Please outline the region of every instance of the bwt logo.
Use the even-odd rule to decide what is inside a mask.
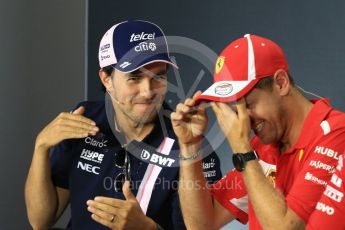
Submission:
[[[141,157],[142,159],[147,160],[150,158],[150,154],[147,150],[143,149],[145,150],[142,150]]]
[[[136,41],[147,40],[151,39],[151,40],[155,38],[155,33],[149,34],[151,33],[146,34],[143,32],[140,34],[135,34],[133,33],[130,38],[130,42]]]
[[[154,153],[152,154],[150,154],[147,150],[143,149],[141,153],[141,158],[144,160],[149,160],[151,163],[160,165],[161,166],[166,166],[171,167],[171,166],[175,161],[176,160],[166,157],[164,157]]]

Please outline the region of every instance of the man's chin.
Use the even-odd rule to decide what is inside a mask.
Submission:
[[[144,124],[153,122],[156,118],[157,116],[157,112],[155,111],[153,111],[150,113],[147,112],[142,114],[137,114],[134,119],[136,122]]]

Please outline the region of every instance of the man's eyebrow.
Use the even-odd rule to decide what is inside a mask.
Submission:
[[[138,69],[139,70],[132,71],[134,72],[129,73],[129,76],[140,76],[145,74],[148,72],[151,75],[162,75],[167,74],[168,70],[162,70],[157,73],[152,73],[154,72],[147,71],[146,73]]]

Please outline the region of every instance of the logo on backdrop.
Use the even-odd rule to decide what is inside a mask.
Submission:
[[[212,78],[215,68],[219,71],[225,68],[224,63],[225,59],[219,56],[210,48],[199,42],[188,38],[175,36],[156,37],[155,33],[138,32],[140,33],[131,33],[128,39],[130,43],[136,43],[133,48],[118,61],[120,68],[124,69],[132,64],[129,58],[135,55],[150,55],[151,51],[153,55],[159,55],[163,52],[165,53],[166,49],[160,50],[160,47],[165,47],[165,42],[169,43],[169,52],[171,60],[181,66],[186,63],[178,63],[172,54],[184,57],[180,60],[190,59],[194,62],[197,61],[198,65],[194,65],[198,69],[194,72],[195,76],[189,76],[190,81],[187,88],[181,83],[185,81],[179,76],[184,74],[179,72],[185,68],[174,69],[170,67],[169,74],[169,79],[176,79],[174,80],[169,80],[165,100],[166,105],[157,112],[157,119],[159,120],[162,132],[162,136],[156,138],[161,138],[168,137],[171,131],[171,127],[165,121],[170,120],[171,109],[174,110],[178,102],[183,101],[187,98],[191,98],[198,89],[205,88],[201,83],[209,86],[209,79]],[[155,148],[151,146],[147,143],[145,147],[142,147],[133,151],[127,151],[139,159],[162,167],[179,167],[179,159],[170,156],[179,156],[179,149],[172,149],[168,156],[157,152]],[[222,144],[225,138],[220,130],[216,120],[210,120],[209,127],[210,127],[204,135],[207,140],[214,148],[211,148],[203,146],[201,150],[203,153],[203,157],[206,157]],[[110,97],[106,92],[105,96],[106,106],[106,111],[109,124],[114,124],[114,108]],[[231,84],[219,86],[216,90],[220,94],[226,95],[231,93],[233,89]],[[121,144],[127,144],[120,141],[124,139],[120,133],[115,130],[115,125],[110,125],[114,135]],[[137,128],[142,129],[144,124],[140,124]],[[143,115],[144,120],[148,115]],[[150,110],[147,114],[152,113]]]

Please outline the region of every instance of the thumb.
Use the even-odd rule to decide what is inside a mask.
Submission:
[[[85,108],[82,106],[79,107],[75,110],[72,112],[72,114],[81,115],[85,112]]]
[[[199,115],[203,115],[206,114],[206,108],[209,106],[208,103],[204,102],[200,102],[202,103],[199,105],[198,113]]]
[[[122,190],[124,195],[127,201],[128,200],[135,200],[136,202],[136,198],[133,194],[130,189],[130,183],[129,181],[125,181],[125,184],[124,182]]]
[[[193,96],[193,98],[194,100],[202,94],[202,93],[199,89]]]

